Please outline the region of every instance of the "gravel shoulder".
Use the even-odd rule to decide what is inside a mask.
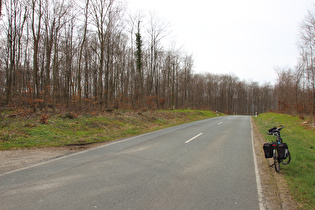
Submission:
[[[54,159],[67,155],[81,151],[89,148],[94,147],[101,145],[102,144],[94,144],[92,145],[67,146],[63,147],[41,148],[24,149],[14,150],[0,151],[0,175],[6,173],[12,172],[12,171],[28,167]]]
[[[271,163],[270,160],[264,158],[262,146],[265,141],[261,135],[260,135],[254,122],[252,121],[253,134],[254,146],[261,182],[263,194],[263,203],[265,209],[291,209],[289,210],[299,209],[297,203],[292,198],[289,192],[287,183],[281,173],[276,173],[274,169],[269,167]],[[99,146],[102,144],[94,144],[92,145],[87,145],[71,146],[56,148],[43,148],[19,150],[0,151],[0,175],[37,164],[67,155],[93,147]]]

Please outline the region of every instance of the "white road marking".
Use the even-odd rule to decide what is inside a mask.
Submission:
[[[185,143],[189,143],[190,142],[198,137],[204,133],[201,133],[197,135],[186,141],[185,142]]]
[[[256,179],[257,188],[259,204],[259,208],[260,210],[264,210],[266,209],[265,206],[266,205],[264,199],[263,191],[261,183],[261,180],[258,167],[256,156],[254,145],[253,134],[253,130],[252,121],[251,124],[251,136],[252,146],[254,163]]]
[[[224,122],[220,122],[216,125],[219,125],[223,123]]]

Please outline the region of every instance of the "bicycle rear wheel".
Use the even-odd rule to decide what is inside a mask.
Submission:
[[[279,154],[277,149],[274,149],[273,152],[274,164],[276,172],[278,172],[279,174],[280,170],[280,163]]]
[[[290,163],[291,159],[290,153],[288,149],[287,154],[287,158],[282,161],[283,164],[286,165]]]

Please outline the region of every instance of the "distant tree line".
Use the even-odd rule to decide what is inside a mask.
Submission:
[[[233,75],[198,74],[193,71],[194,64],[192,56],[175,47],[166,47],[164,43],[168,38],[168,29],[166,24],[153,14],[146,17],[140,13],[136,15],[126,14],[127,7],[123,1],[115,0],[9,0],[3,1],[0,28],[0,98],[2,106],[14,106],[35,109],[54,113],[61,109],[81,111],[90,110],[129,109],[179,109],[184,108],[213,110],[229,114],[251,114],[264,112],[268,110],[314,114],[315,99],[314,70],[314,44],[315,30],[314,15],[310,12],[301,27],[301,36],[300,43],[301,55],[297,67],[290,69],[281,68],[277,70],[279,78],[274,86],[267,84],[261,85],[256,82],[245,82]]]

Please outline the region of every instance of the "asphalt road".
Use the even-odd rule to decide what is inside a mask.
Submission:
[[[36,166],[20,170],[0,176],[0,209],[157,209],[259,209],[259,205],[252,147],[250,116],[226,116],[194,122],[110,143],[103,146],[56,159]]]

